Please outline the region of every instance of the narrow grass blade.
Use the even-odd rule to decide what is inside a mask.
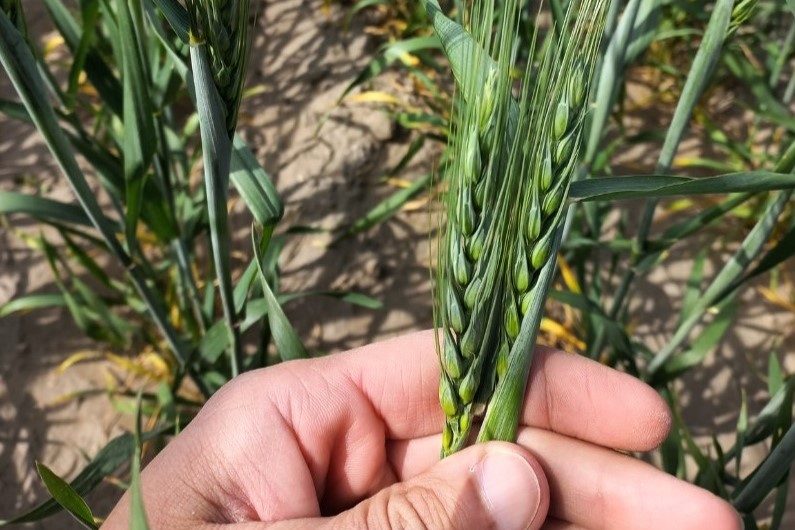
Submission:
[[[134,443],[134,450],[131,463],[130,506],[130,530],[149,530],[149,526],[145,512],[142,496],[140,476],[141,470],[142,445],[141,434],[142,415],[141,406],[141,394],[138,393],[135,418]]]
[[[439,40],[434,36],[430,37],[417,37],[400,41],[385,44],[376,54],[375,58],[370,61],[360,73],[346,88],[343,92],[338,101],[340,102],[356,88],[377,76],[392,64],[399,60],[407,58],[412,54],[422,50],[439,49]]]
[[[596,178],[572,183],[569,196],[572,202],[616,200],[709,194],[720,194],[744,192],[755,193],[777,190],[795,189],[795,174],[760,171],[735,173],[703,178],[695,178],[659,175],[648,175]]]
[[[150,0],[158,7],[180,39],[185,43],[189,43],[189,20],[188,13],[184,6],[179,3],[175,0]]]
[[[241,313],[246,305],[246,300],[252,285],[257,275],[257,267],[256,262],[252,260],[243,273],[237,280],[233,294],[235,309],[236,313]]]
[[[586,164],[590,165],[594,162],[608,119],[612,110],[625,67],[625,56],[640,5],[642,0],[630,0],[610,41],[603,57],[594,100],[594,108],[590,117],[590,129],[587,143],[585,159]]]
[[[73,224],[81,226],[93,226],[90,220],[79,206],[37,196],[8,191],[0,191],[0,215],[25,214],[47,222],[59,222]],[[108,224],[112,222],[107,219]]]
[[[677,326],[682,324],[689,317],[701,294],[701,286],[703,278],[704,268],[707,253],[706,248],[698,253],[693,261],[690,275],[687,282],[681,304],[681,308]]]
[[[277,303],[282,306],[294,300],[300,299],[308,297],[318,296],[338,299],[343,302],[373,310],[378,310],[383,309],[383,304],[379,300],[357,293],[334,291],[304,291],[306,292],[287,293],[283,293],[276,296]],[[241,326],[241,331],[245,332],[255,324],[259,322],[268,314],[270,303],[267,298],[256,298],[249,301],[246,305],[246,314]]]
[[[793,424],[779,443],[765,460],[753,474],[748,482],[734,493],[732,503],[737,510],[742,513],[748,513],[754,510],[782,480],[789,471],[792,464],[795,460],[795,424]]]
[[[783,236],[776,242],[775,246],[768,251],[761,259],[758,264],[741,279],[737,283],[744,283],[753,278],[765,273],[779,265],[795,255],[795,225]]]
[[[101,55],[93,47],[86,52],[84,68],[87,77],[100,95],[104,104],[117,116],[121,116],[123,111],[121,83]],[[59,32],[63,37],[66,44],[74,54],[79,47],[80,41],[81,29],[64,3],[58,0],[42,0]]]
[[[343,234],[334,240],[335,243],[342,239],[362,232],[367,230],[389,218],[399,211],[406,203],[429,186],[432,179],[432,174],[427,174],[417,180],[408,187],[395,192],[353,223]]]
[[[782,422],[781,420],[782,416],[787,414],[792,405],[793,395],[795,392],[795,378],[789,378],[785,384],[776,393],[772,395],[753,421],[751,421],[745,437],[745,445],[751,445],[756,444],[769,438],[775,435],[776,431],[781,429]],[[726,458],[731,459],[735,458],[739,452],[739,448],[736,444],[726,452]]]
[[[262,237],[262,231],[260,227],[254,226],[252,230],[252,240],[255,256],[264,297],[267,305],[267,316],[277,351],[284,361],[309,357],[308,353],[298,337],[297,333],[290,323],[268,283],[263,267],[263,256],[264,250],[261,245]]]
[[[225,321],[219,320],[207,329],[200,342],[198,347],[199,357],[210,365],[215,364],[229,345],[229,337],[230,333]]]
[[[15,298],[5,304],[0,305],[0,318],[16,313],[25,312],[54,307],[63,307],[67,304],[62,294],[40,294],[38,295],[31,295]]]
[[[728,299],[722,305],[714,319],[698,336],[687,350],[671,358],[664,364],[650,384],[656,388],[676,379],[693,368],[700,365],[708,354],[719,342],[730,328],[733,323],[737,313],[738,306]]]
[[[58,503],[76,520],[83,526],[91,530],[95,530],[99,528],[90,509],[82,497],[65,481],[46,466],[40,462],[36,462],[36,467],[40,477],[49,492]]]
[[[776,492],[774,508],[769,528],[766,530],[780,530],[783,521],[786,515],[790,512],[789,493],[789,481],[786,476],[777,488]]]
[[[195,84],[197,109],[199,113],[204,163],[204,180],[210,226],[215,271],[218,281],[224,315],[230,334],[230,364],[233,377],[240,373],[242,355],[238,333],[231,276],[230,252],[229,245],[231,237],[228,224],[227,202],[232,148],[232,142],[228,134],[224,105],[216,88],[212,73],[212,69],[205,43],[193,43],[190,48],[190,52]]]
[[[667,174],[673,165],[674,158],[697,103],[711,79],[721,53],[729,28],[734,0],[717,0],[714,7],[702,40],[684,86],[658,158],[655,173]],[[648,201],[638,229],[637,240],[640,250],[645,247],[657,203],[655,199]]]
[[[741,405],[736,426],[736,446],[738,449],[735,461],[735,475],[740,476],[742,464],[742,457],[744,452],[747,430],[748,432],[748,417],[747,394],[744,388],[741,391]]]
[[[254,155],[244,141],[239,137],[235,135],[231,163],[231,181],[240,194],[257,222],[263,226],[273,226],[282,218],[284,211],[283,203],[269,176],[257,161]]]
[[[72,65],[69,72],[69,76],[67,93],[72,100],[77,94],[80,75],[83,71],[87,55],[91,48],[91,44],[96,34],[96,26],[99,19],[100,7],[99,0],[87,0],[80,3],[80,7],[82,23],[82,29],[79,43],[74,53]]]
[[[768,361],[768,394],[772,396],[778,393],[778,391],[785,385],[785,380],[781,365],[775,352],[771,352]]]
[[[277,296],[278,301],[282,305],[291,301],[303,298],[317,296],[337,299],[343,302],[353,305],[375,310],[383,309],[383,303],[376,299],[362,294],[346,291],[301,291],[303,292],[285,293]]]
[[[734,0],[717,0],[713,9],[710,20],[688,76],[672,120],[667,131],[666,136],[657,164],[657,173],[666,173],[670,170],[675,155],[695,107],[711,78],[719,59],[721,50],[730,24]]]
[[[358,0],[348,11],[344,20],[343,27],[345,32],[349,31],[351,22],[354,16],[363,9],[370,7],[382,5],[386,6],[389,5],[387,0]]]
[[[136,248],[137,227],[142,205],[143,195],[147,173],[152,162],[156,146],[156,136],[153,115],[153,106],[149,95],[151,83],[146,61],[142,34],[143,18],[140,3],[126,0],[116,0],[122,57],[123,111],[124,132],[122,145],[126,191],[125,195],[126,233],[128,247],[131,251]]]
[[[124,434],[115,438],[99,451],[92,461],[68,484],[79,496],[85,496],[96,488],[105,478],[115,472],[123,464],[128,462],[134,451],[134,440],[132,434]],[[54,499],[50,499],[23,513],[9,520],[0,521],[0,526],[15,524],[34,522],[52,515],[63,509]]]

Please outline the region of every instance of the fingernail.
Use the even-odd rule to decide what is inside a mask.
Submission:
[[[484,502],[490,511],[496,530],[527,530],[538,512],[540,502],[540,486],[535,473],[529,463],[521,456],[505,451],[494,451],[487,454],[480,463],[477,475],[479,479]]]

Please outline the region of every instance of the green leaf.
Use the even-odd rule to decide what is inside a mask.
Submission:
[[[230,353],[229,357],[232,378],[239,374],[242,356],[231,276],[230,249],[231,235],[229,231],[227,204],[232,152],[232,137],[227,128],[226,107],[215,84],[212,67],[206,43],[193,43],[190,47],[191,62],[193,69],[196,104],[200,121],[200,131],[204,164],[204,181],[215,272],[218,282],[224,317],[227,323],[229,333]]]
[[[678,355],[671,357],[663,366],[658,375],[653,381],[653,386],[659,386],[677,378],[691,369],[701,364],[707,355],[719,342],[730,328],[736,316],[738,305],[727,300],[714,319],[694,341],[688,350]]]
[[[741,464],[743,453],[745,446],[746,436],[748,429],[748,415],[747,396],[745,389],[741,389],[741,406],[736,427],[736,435],[737,441],[736,443],[737,451],[735,471],[736,476],[740,476],[741,468]]]
[[[785,477],[777,488],[776,493],[772,519],[771,518],[770,527],[766,530],[780,530],[782,522],[786,515],[791,512],[789,498],[789,485],[790,481]]]
[[[187,10],[175,0],[152,0],[154,4],[158,7],[168,21],[174,31],[184,43],[189,43],[189,18]]]
[[[269,176],[261,166],[247,145],[237,134],[234,139],[234,147],[231,160],[231,179],[232,183],[238,191],[257,222],[263,226],[273,226],[282,218],[284,211],[284,206],[278,193]]]
[[[88,529],[95,530],[99,528],[89,507],[80,495],[65,481],[43,464],[37,461],[36,467],[39,474],[48,491],[56,501],[65,509],[79,522]]]
[[[594,107],[591,117],[589,136],[587,144],[585,159],[587,165],[592,165],[597,155],[599,146],[609,117],[613,108],[619,90],[622,84],[623,72],[627,66],[625,58],[632,33],[632,29],[638,16],[639,8],[642,0],[630,0],[611,39],[603,56],[594,98]]]
[[[279,294],[276,298],[279,304],[283,305],[297,299],[314,296],[320,296],[338,299],[344,302],[374,310],[379,310],[383,308],[383,304],[379,301],[373,298],[361,294],[344,291],[304,291],[306,292],[287,293]],[[257,298],[249,301],[246,305],[246,315],[240,329],[244,332],[259,321],[268,314],[269,306],[269,301],[265,298]]]
[[[7,214],[26,214],[46,222],[61,222],[85,226],[93,226],[90,220],[79,206],[37,196],[8,191],[0,191],[0,215]]]
[[[256,262],[259,270],[259,275],[268,310],[267,315],[276,348],[283,361],[309,357],[308,353],[298,337],[297,333],[287,318],[272,291],[266,277],[263,267],[263,250],[261,243],[263,235],[261,227],[255,225],[252,229],[252,239]]]
[[[156,137],[154,121],[154,111],[150,96],[151,79],[145,58],[145,50],[142,33],[144,25],[140,3],[126,0],[117,0],[117,8],[121,54],[123,91],[123,114],[124,132],[122,140],[125,182],[126,186],[126,235],[130,250],[136,246],[138,217],[140,216],[147,173],[152,162],[156,147]]]
[[[795,424],[792,424],[785,435],[768,456],[751,475],[746,483],[733,492],[733,505],[740,513],[748,513],[755,509],[779,484],[789,471],[790,467],[795,460]]]
[[[101,55],[91,47],[86,53],[84,65],[84,70],[89,80],[100,95],[104,105],[118,116],[122,116],[122,89],[121,84]],[[64,39],[64,41],[72,53],[76,53],[80,46],[81,38],[81,29],[64,3],[59,0],[43,0],[44,4],[47,9],[54,24]]]
[[[690,276],[687,283],[685,293],[682,300],[682,305],[677,326],[680,325],[686,321],[692,310],[696,306],[697,301],[701,294],[701,284],[703,277],[704,266],[708,249],[704,249],[698,253],[693,262]]]
[[[91,49],[91,44],[95,37],[97,23],[99,19],[100,5],[98,0],[85,0],[80,2],[82,25],[80,39],[77,47],[74,53],[72,64],[69,74],[68,93],[71,99],[76,96],[78,87],[80,74],[84,71],[84,67],[88,53]]]
[[[785,381],[784,375],[778,358],[775,352],[771,352],[769,357],[768,366],[768,393],[772,396],[777,394],[784,385]]]
[[[297,299],[314,296],[318,296],[338,299],[346,303],[363,307],[370,309],[377,310],[383,309],[383,303],[376,299],[359,293],[355,293],[347,291],[305,291],[301,292],[289,293],[280,294],[277,298],[280,304],[284,304]]]
[[[692,115],[694,109],[711,78],[718,61],[728,30],[734,4],[734,0],[717,0],[714,5],[706,31],[695,57],[677,105],[672,121],[667,130],[665,140],[657,164],[657,172],[666,173],[670,170],[677,150]]]
[[[99,451],[92,461],[68,484],[79,496],[85,496],[96,488],[106,477],[111,475],[123,464],[129,460],[133,453],[133,437],[129,434],[124,434],[115,438]],[[62,508],[55,499],[50,499],[19,515],[9,520],[0,521],[0,526],[32,522],[48,517],[58,512]]]
[[[389,218],[397,212],[410,200],[429,186],[432,178],[432,174],[427,174],[417,180],[408,187],[397,191],[381,202],[377,206],[355,221],[340,237],[336,238],[334,243],[345,237],[351,236],[367,230]]]
[[[246,299],[249,293],[252,284],[257,275],[257,267],[256,263],[253,259],[248,265],[244,272],[237,281],[233,294],[235,309],[237,313],[241,312],[246,304]]]
[[[766,171],[734,173],[703,178],[697,178],[657,175],[649,175],[614,177],[604,177],[572,182],[568,198],[575,202],[602,200],[620,200],[706,194],[720,194],[740,192],[759,192],[777,190],[795,189],[795,174],[778,173]]]
[[[632,353],[631,341],[627,332],[619,322],[605,313],[600,306],[583,295],[567,291],[563,291],[552,289],[549,294],[550,298],[574,308],[595,319],[610,339],[610,343],[617,349],[621,350],[624,353]]]
[[[377,6],[382,5],[388,5],[388,0],[358,0],[348,11],[345,17],[343,25],[344,31],[349,31],[351,22],[354,16],[360,11],[369,7]]]
[[[422,50],[435,49],[439,49],[439,40],[434,36],[429,37],[417,37],[399,41],[384,44],[378,51],[375,56],[362,71],[345,89],[339,99],[340,102],[354,89],[377,76],[396,61],[409,55]]]
[[[213,364],[220,358],[224,351],[229,345],[229,331],[225,321],[219,320],[212,325],[206,332],[199,343],[199,349],[200,357],[208,363]]]
[[[20,312],[24,312],[53,307],[62,307],[67,305],[63,295],[59,294],[41,294],[37,295],[30,295],[14,299],[4,304],[0,305],[0,319],[14,313]]]
[[[134,441],[134,452],[132,457],[131,470],[130,499],[130,530],[149,530],[149,526],[144,508],[141,488],[140,471],[142,451],[141,430],[142,415],[141,404],[141,394],[138,393],[135,418]]]
[[[788,259],[795,255],[795,225],[787,233],[776,242],[775,246],[764,255],[756,266],[738,281],[738,283],[744,283],[751,279],[760,275],[774,268]]]

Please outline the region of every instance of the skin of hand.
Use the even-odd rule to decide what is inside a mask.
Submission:
[[[289,362],[237,377],[211,398],[193,421],[146,467],[142,475],[143,499],[151,529],[312,530],[426,530],[571,530],[742,529],[741,521],[729,504],[707,492],[617,451],[648,451],[664,440],[671,426],[671,415],[661,398],[642,382],[579,356],[539,347],[530,378],[517,445],[499,442],[474,445],[439,462],[442,416],[438,400],[439,367],[432,332],[421,332],[324,358]],[[125,495],[103,525],[103,530],[126,529],[129,525],[129,496]]]

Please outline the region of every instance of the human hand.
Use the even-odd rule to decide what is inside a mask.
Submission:
[[[666,405],[652,389],[635,379],[578,356],[539,347],[528,386],[518,444],[495,442],[473,446],[438,462],[443,417],[438,402],[438,367],[432,332],[423,332],[319,359],[289,362],[243,375],[222,388],[187,427],[145,469],[142,476],[144,504],[152,529],[306,530],[310,529],[567,530],[741,529],[739,518],[729,505],[714,495],[613,450],[644,451],[654,448],[666,437],[671,421]],[[110,530],[129,527],[129,498],[124,496],[102,528]]]

